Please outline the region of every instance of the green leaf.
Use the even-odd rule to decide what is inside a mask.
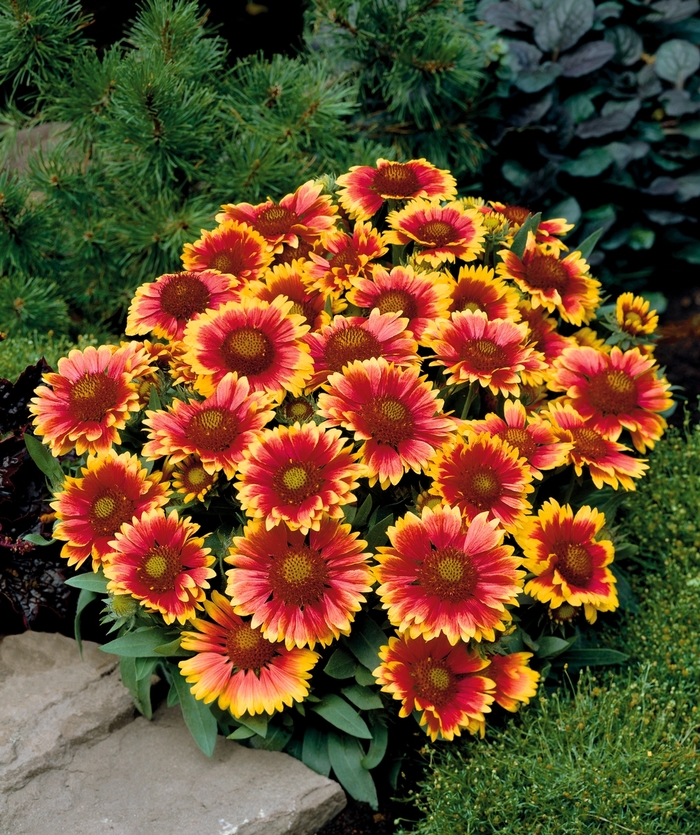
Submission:
[[[153,652],[159,655],[175,657],[189,657],[191,653],[181,648],[181,637],[179,634],[175,639],[167,643],[154,647]]]
[[[108,580],[103,573],[101,568],[96,573],[90,573],[80,574],[65,580],[65,584],[72,587],[88,590],[101,594],[107,594]]]
[[[22,537],[23,540],[35,545],[40,546],[45,546],[50,545],[57,541],[53,539],[48,540],[39,534],[31,533]]]
[[[173,707],[179,704],[179,697],[178,692],[176,687],[172,684],[168,692],[166,704],[167,704],[167,707]],[[125,658],[121,660],[126,660]]]
[[[248,728],[252,730],[258,735],[263,738],[267,737],[268,727],[268,717],[264,718],[262,716],[246,714],[240,717],[237,717],[237,721],[244,725]]]
[[[249,740],[252,748],[274,751],[282,751],[285,747],[292,736],[292,732],[280,726],[271,726],[265,739],[256,735]]]
[[[656,53],[655,60],[652,66],[657,76],[662,79],[673,83],[678,89],[682,88],[686,80],[697,72],[700,67],[700,50],[696,45],[685,40],[677,39],[671,39],[662,43]]]
[[[326,694],[318,704],[311,705],[310,709],[317,713],[328,722],[334,726],[354,736],[365,739],[371,739],[372,735],[364,720],[346,701],[336,694]]]
[[[516,161],[510,160],[506,160],[501,167],[501,173],[506,180],[519,188],[525,188],[533,173],[529,171]]]
[[[542,6],[541,12],[534,28],[534,39],[538,47],[546,52],[562,52],[573,46],[593,27],[595,12],[595,5],[593,0],[557,0]]]
[[[588,259],[593,251],[604,230],[601,227],[588,236],[577,248],[577,250],[583,259]]]
[[[371,672],[379,665],[379,649],[388,643],[388,638],[384,632],[368,614],[360,613],[353,624],[351,633],[346,640],[346,644],[358,660]]]
[[[331,733],[328,738],[328,750],[330,762],[336,777],[348,794],[356,800],[369,803],[372,809],[376,810],[378,806],[378,800],[375,786],[371,775],[362,765],[364,753],[358,741],[349,737]]]
[[[564,218],[570,223],[577,224],[581,218],[582,212],[579,202],[573,197],[569,197],[556,204],[547,211],[547,219]]]
[[[368,710],[379,709],[383,707],[383,703],[377,692],[368,687],[355,684],[341,689],[342,694],[359,709],[364,710]]]
[[[693,264],[700,264],[700,242],[694,242],[681,248],[678,252],[674,253],[676,257]]]
[[[641,37],[633,27],[623,24],[604,30],[604,38],[614,46],[616,51],[615,58],[616,62],[626,66],[630,66],[638,61],[642,54],[644,45]]]
[[[305,730],[301,758],[305,765],[320,774],[327,777],[329,775],[331,766],[328,751],[328,742],[327,735],[315,728],[310,727]]]
[[[696,120],[679,126],[680,131],[686,136],[692,139],[700,139],[700,120]]]
[[[568,664],[578,666],[605,666],[610,665],[623,664],[628,660],[629,656],[619,651],[615,650],[602,648],[603,649],[577,649],[569,650],[560,660],[565,660]]]
[[[325,673],[335,679],[343,679],[353,677],[357,664],[350,654],[346,652],[342,649],[338,647],[332,654],[324,668]]]
[[[94,591],[87,589],[81,589],[76,606],[76,612],[74,618],[74,636],[82,659],[82,648],[81,629],[80,625],[82,612],[88,604],[98,597]]]
[[[568,160],[561,165],[562,170],[575,177],[592,177],[597,176],[612,164],[613,158],[609,151],[603,147],[589,147],[584,149],[577,159]]]
[[[255,731],[251,729],[244,726],[241,726],[227,736],[227,739],[240,740],[247,739],[255,735]]]
[[[363,527],[366,524],[372,510],[372,499],[371,495],[368,495],[358,510],[354,519],[354,526],[359,529]]]
[[[370,686],[376,684],[376,680],[370,671],[362,665],[358,665],[355,674],[355,681],[362,686]]]
[[[348,504],[343,506],[342,509],[344,517],[345,522],[352,525],[356,515],[357,511],[356,507]]]
[[[137,682],[147,677],[149,678],[158,662],[155,659],[146,657],[138,657],[134,659],[135,663],[135,675]]]
[[[511,250],[518,258],[522,258],[524,252],[527,244],[528,236],[529,232],[535,233],[539,225],[541,218],[541,213],[537,213],[533,215],[530,215],[517,232],[514,237]]]
[[[152,411],[158,411],[162,409],[161,403],[156,386],[152,384],[150,389],[148,409]]]
[[[173,670],[173,683],[177,690],[184,720],[187,726],[200,749],[208,756],[212,756],[215,747],[218,727],[217,722],[209,707],[192,695],[190,688],[176,666]]]
[[[151,677],[158,662],[153,659],[134,659],[135,664],[137,693],[136,706],[145,718],[151,720],[153,712],[151,698]]]
[[[58,492],[61,488],[64,478],[64,473],[58,461],[51,453],[47,447],[31,434],[25,432],[24,440],[28,453],[41,472],[48,477],[54,492]]]
[[[162,657],[161,653],[156,652],[156,647],[160,647],[167,643],[168,636],[164,629],[156,627],[149,627],[145,629],[127,633],[101,646],[100,649],[105,652],[128,657]]]
[[[363,758],[361,762],[363,768],[369,770],[378,766],[381,762],[386,752],[388,741],[388,730],[387,726],[380,722],[376,722],[371,728],[373,736],[367,753]]]
[[[574,639],[572,640],[567,640],[554,636],[544,636],[537,640],[538,647],[537,658],[546,658],[553,657],[560,654],[570,647]]]
[[[371,551],[376,550],[377,547],[384,544],[387,538],[386,531],[393,521],[393,515],[390,514],[379,521],[371,527],[366,536],[367,545],[367,549]]]

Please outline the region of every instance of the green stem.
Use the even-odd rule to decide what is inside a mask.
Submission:
[[[479,385],[478,381],[473,381],[470,385],[469,389],[461,415],[461,419],[466,419],[471,406],[475,399],[478,393]]]

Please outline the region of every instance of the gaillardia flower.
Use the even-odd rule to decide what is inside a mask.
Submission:
[[[295,303],[278,296],[269,303],[255,299],[241,298],[240,302],[227,304],[215,311],[206,312],[187,326],[183,343],[189,348],[184,358],[194,373],[201,376],[196,385],[204,395],[211,394],[227,373],[234,372],[240,377],[246,376],[252,391],[265,391],[278,400],[282,399],[286,390],[299,395],[311,375],[312,364],[307,347],[302,338],[310,328],[300,314],[291,312]]]
[[[465,265],[460,268],[456,282],[452,286],[449,312],[467,310],[484,312],[489,320],[500,319],[516,322],[521,318],[518,309],[519,296],[516,290],[509,286],[501,279],[496,277],[492,268],[482,265]]]
[[[280,426],[264,431],[246,452],[246,457],[239,466],[237,483],[238,497],[244,511],[253,518],[264,518],[268,529],[285,521],[292,530],[300,529],[304,534],[310,529],[319,530],[324,514],[338,519],[343,517],[342,506],[354,500],[353,490],[359,485],[355,480],[363,470],[356,462],[350,446],[345,446],[339,429],[323,430],[311,422],[302,425]]]
[[[367,220],[379,210],[385,200],[405,200],[421,197],[425,198],[450,199],[456,195],[456,181],[448,171],[438,169],[422,158],[404,163],[378,159],[376,168],[369,166],[351,166],[349,173],[337,177],[337,183],[341,188],[338,193],[338,200],[348,214],[359,220]]]
[[[57,456],[68,453],[75,448],[78,455],[88,452],[92,454],[106,452],[113,444],[120,443],[119,431],[125,427],[131,413],[140,409],[137,387],[134,380],[148,370],[148,353],[139,342],[130,342],[117,349],[113,346],[88,347],[83,351],[75,349],[58,361],[58,373],[46,373],[43,379],[52,387],[40,386],[35,391],[37,397],[32,399],[29,410],[34,417],[35,431]]]
[[[560,239],[574,228],[574,224],[570,224],[563,218],[553,218],[546,220],[540,220],[535,234],[536,242],[540,244],[546,243],[551,248],[559,251],[567,249]],[[490,205],[496,213],[502,215],[509,223],[513,232],[518,231],[532,213],[529,209],[521,206],[494,201],[490,201]]]
[[[418,346],[411,332],[406,329],[409,320],[397,313],[380,313],[375,308],[367,318],[336,316],[330,324],[317,333],[309,333],[306,338],[314,365],[314,373],[307,385],[309,392],[319,387],[334,372],[339,372],[352,362],[382,357],[388,361],[404,367],[418,365],[420,361],[417,352]]]
[[[159,612],[167,624],[177,621],[183,624],[194,615],[204,597],[204,589],[209,588],[208,580],[217,574],[211,567],[216,559],[204,545],[204,538],[194,536],[200,528],[187,517],[180,519],[174,509],[167,517],[161,508],[143,514],[129,523],[125,523],[110,544],[111,552],[109,559],[104,565],[105,576],[110,580],[107,590],[116,594],[132,594],[149,610]]]
[[[186,402],[175,399],[168,411],[148,411],[144,424],[149,430],[149,441],[143,446],[143,455],[151,460],[167,455],[172,463],[176,463],[193,454],[197,455],[205,471],[210,474],[223,470],[228,479],[233,477],[246,449],[255,439],[258,433],[274,416],[274,412],[267,409],[270,401],[263,392],[251,392],[248,380],[229,373],[222,378],[214,394],[203,401],[193,400]]]
[[[496,518],[508,533],[515,531],[531,508],[526,496],[534,490],[531,484],[532,478],[527,461],[519,455],[517,450],[499,438],[486,434],[473,436],[468,440],[460,437],[454,444],[447,444],[439,450],[429,468],[429,472],[433,479],[432,491],[440,494],[447,505],[459,508],[464,518],[470,523],[480,513],[487,511],[489,520]]]
[[[488,387],[495,394],[519,396],[520,372],[527,371],[532,375],[541,374],[546,368],[543,358],[527,343],[528,329],[525,323],[515,323],[499,319],[489,320],[486,314],[480,311],[465,310],[452,313],[450,319],[435,320],[424,332],[423,341],[435,353],[435,359],[431,364],[446,367],[450,373],[447,383],[479,382],[481,386]]]
[[[270,250],[276,253],[282,252],[284,244],[297,249],[301,242],[313,244],[322,232],[331,228],[334,224],[337,211],[329,195],[320,195],[324,184],[310,180],[298,188],[293,194],[289,194],[282,198],[278,204],[271,200],[255,206],[248,203],[228,204],[223,205],[224,212],[217,215],[216,220],[220,222],[236,221],[247,224],[264,238]]]
[[[175,341],[182,340],[187,322],[209,309],[216,309],[230,301],[236,301],[239,297],[238,290],[234,289],[238,284],[237,279],[209,270],[197,272],[183,272],[162,275],[154,281],[141,285],[136,291],[129,310],[125,332],[130,335],[153,333],[159,337]]]
[[[189,455],[176,464],[172,473],[172,487],[173,491],[182,495],[184,504],[195,500],[202,501],[207,493],[211,490],[217,479],[217,473],[212,474],[207,471],[199,458],[195,455]]]
[[[617,323],[623,331],[633,336],[652,333],[657,329],[659,317],[655,310],[650,310],[650,302],[639,296],[635,296],[629,291],[618,296],[615,309]]]
[[[320,292],[311,288],[308,270],[308,263],[298,259],[289,264],[281,264],[271,268],[267,273],[263,280],[249,283],[243,292],[246,296],[269,302],[282,295],[293,303],[289,312],[303,316],[303,323],[309,326],[311,330],[317,330],[329,321],[329,316],[324,312],[325,296]]]
[[[669,384],[656,376],[657,367],[653,358],[646,357],[636,348],[623,352],[615,345],[608,355],[588,347],[569,347],[555,362],[549,386],[553,391],[564,391],[567,400],[590,425],[610,440],[616,441],[624,428],[630,432],[635,448],[642,453],[653,447],[660,438],[667,424],[659,413],[669,409],[673,402],[668,394]]]
[[[202,237],[193,243],[185,243],[181,258],[186,270],[193,271],[212,270],[243,282],[257,279],[271,263],[273,256],[268,250],[265,239],[247,224],[234,221],[226,221],[210,232],[202,229]]]
[[[109,544],[124,522],[131,522],[132,518],[167,504],[167,483],[161,483],[161,472],[147,473],[137,457],[126,452],[119,456],[112,448],[102,455],[88,457],[81,477],[66,477],[62,489],[51,504],[58,520],[53,529],[53,537],[66,542],[60,554],[78,569],[88,557],[92,555],[92,567],[95,572],[112,551]]]
[[[352,279],[361,276],[367,276],[371,263],[386,253],[387,249],[383,242],[383,236],[370,223],[356,222],[351,236],[339,229],[330,230],[321,236],[325,257],[315,252],[309,252],[309,273],[315,289],[323,293],[328,293],[336,297],[351,286]]]
[[[400,313],[409,320],[407,327],[419,342],[427,326],[433,319],[442,318],[448,315],[450,284],[446,276],[438,272],[416,272],[409,266],[396,266],[389,272],[380,266],[375,266],[371,279],[359,278],[352,280],[353,288],[345,295],[351,304],[369,311],[375,308],[382,314],[389,313]]]
[[[615,578],[608,567],[614,558],[613,543],[608,540],[597,541],[595,537],[605,525],[605,515],[588,506],[581,507],[575,515],[570,505],[560,506],[556,500],[550,499],[544,503],[536,517],[532,516],[522,520],[514,535],[525,556],[523,566],[536,576],[527,582],[524,589],[527,594],[555,609],[566,603],[576,607],[583,605],[586,618],[591,624],[596,621],[598,611],[614,611],[618,605]]]
[[[590,321],[600,303],[600,282],[590,277],[588,265],[577,250],[563,258],[536,245],[534,234],[530,233],[521,259],[508,248],[498,252],[502,260],[496,267],[497,273],[504,278],[512,279],[523,292],[530,294],[532,307],[543,307],[548,311],[557,310],[564,321],[579,325]]]
[[[451,438],[456,427],[453,420],[440,414],[443,403],[437,397],[437,392],[415,368],[400,369],[380,358],[354,362],[341,372],[331,375],[318,399],[318,414],[325,418],[328,426],[341,426],[354,433],[355,442],[363,442],[359,454],[371,487],[378,479],[383,488],[398,484],[405,471],[411,469],[420,473],[434,455],[437,448]]]
[[[516,652],[508,655],[493,654],[490,658],[490,664],[486,671],[487,675],[495,682],[496,688],[494,695],[496,702],[502,707],[509,711],[516,712],[521,704],[527,704],[537,693],[540,674],[536,671],[530,668],[528,662],[533,654],[526,652]]]
[[[386,232],[384,238],[386,243],[404,245],[414,242],[414,257],[419,261],[426,261],[435,267],[446,261],[454,263],[457,258],[464,261],[474,260],[483,249],[484,233],[483,224],[477,211],[465,209],[458,200],[441,207],[439,200],[420,199],[411,201],[403,210],[391,212],[386,220],[393,231]]]
[[[318,660],[318,654],[308,649],[287,649],[283,643],[273,643],[265,639],[259,631],[235,614],[229,600],[214,590],[211,601],[205,599],[204,606],[210,619],[196,618],[191,621],[197,631],[182,632],[181,648],[198,653],[194,657],[179,661],[180,672],[192,686],[191,691],[195,697],[207,704],[217,701],[219,708],[229,711],[235,718],[247,714],[272,714],[305,699],[309,691],[310,672]]]
[[[440,736],[450,741],[464,729],[475,732],[484,721],[493,700],[494,682],[483,674],[489,663],[462,641],[452,646],[444,635],[427,642],[422,636],[413,639],[405,635],[399,638],[391,637],[388,645],[381,648],[379,655],[381,664],[372,672],[383,690],[402,702],[399,716],[406,718],[415,710],[423,711],[420,721],[433,742]]]
[[[410,512],[387,530],[391,545],[379,547],[375,575],[381,584],[377,590],[392,625],[414,637],[421,635],[428,640],[444,634],[452,645],[472,639],[494,641],[497,630],[504,630],[511,617],[505,605],[517,605],[517,596],[522,590],[524,572],[516,570],[520,560],[513,557],[513,548],[503,545],[504,532],[495,520],[487,521],[487,512],[476,515],[466,532],[458,508],[439,506],[433,510],[424,506],[421,519]]]
[[[357,538],[359,533],[351,533],[350,526],[324,516],[318,528],[305,535],[282,524],[268,530],[260,519],[246,525],[243,537],[235,537],[226,561],[235,567],[229,571],[227,592],[238,615],[252,615],[251,627],[260,628],[266,640],[284,642],[288,648],[308,646],[312,650],[316,643],[326,646],[350,632],[352,622],[373,582],[372,573],[367,563],[370,553],[362,553],[367,543]]]

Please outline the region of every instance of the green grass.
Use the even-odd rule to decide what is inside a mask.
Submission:
[[[10,336],[0,343],[0,378],[7,379],[13,383],[27,366],[36,364],[43,355],[48,364],[55,369],[59,358],[67,355],[70,350],[77,347],[82,350],[89,345],[97,346],[108,341],[114,342],[114,338],[110,339],[91,335],[78,337],[77,343],[65,336],[55,336],[50,333],[45,335],[34,332],[30,335],[22,335]]]

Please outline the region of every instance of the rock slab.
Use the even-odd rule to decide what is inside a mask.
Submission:
[[[338,785],[285,754],[249,749],[220,737],[212,758],[208,758],[195,746],[178,709],[159,709],[151,723],[141,717],[130,722],[133,712],[128,694],[118,681],[114,682],[129,701],[126,713],[119,702],[110,703],[111,721],[103,711],[101,724],[71,713],[76,706],[96,712],[94,692],[99,683],[116,675],[114,659],[87,645],[85,666],[101,674],[81,686],[68,687],[71,667],[81,664],[74,642],[59,636],[27,633],[0,642],[0,780],[4,780],[0,803],[0,835],[101,835],[139,835],[158,830],[173,835],[311,835],[345,806],[345,796]],[[64,717],[59,730],[41,732],[42,745],[35,744],[25,717],[33,715],[35,732],[43,728],[42,715],[51,700],[51,711]],[[54,672],[69,693],[60,712],[58,694],[50,684]],[[71,646],[71,658],[65,656],[63,642]]]

